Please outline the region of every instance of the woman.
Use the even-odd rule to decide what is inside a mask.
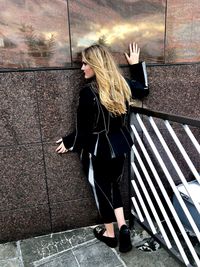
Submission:
[[[132,97],[141,98],[149,94],[144,63],[139,63],[139,58],[140,50],[135,43],[129,45],[130,54],[124,53],[130,66],[133,81],[129,81],[124,79],[119,70],[111,55],[105,47],[97,44],[86,48],[82,53],[82,68],[87,82],[80,92],[79,103],[77,114],[76,130],[56,142],[60,145],[55,149],[59,153],[64,153],[71,151],[80,153],[81,160],[89,181],[93,189],[97,207],[104,223],[104,228],[99,227],[94,228],[94,236],[111,247],[116,247],[118,242],[114,230],[113,222],[117,220],[119,231],[119,252],[126,252],[131,250],[132,246],[130,236],[130,232],[125,221],[122,201],[119,188],[119,181],[122,176],[125,156],[130,150],[133,143],[129,132],[126,127],[126,122]]]

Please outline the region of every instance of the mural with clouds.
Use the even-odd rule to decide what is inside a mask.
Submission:
[[[110,47],[119,64],[126,64],[123,52],[128,50],[128,43],[134,41],[138,43],[141,48],[141,58],[148,63],[157,63],[198,62],[200,59],[200,21],[199,17],[200,11],[200,5],[199,0],[180,0],[77,0],[56,0],[52,1],[48,0],[0,0],[0,68],[24,68],[61,67],[76,66],[76,62],[81,59],[77,56],[83,48],[95,42],[103,43]]]

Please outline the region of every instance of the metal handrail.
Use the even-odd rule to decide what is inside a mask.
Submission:
[[[198,213],[200,214],[200,205],[195,199],[190,189],[187,181],[173,154],[171,152],[156,124],[152,117],[164,120],[164,124],[169,133],[176,144],[178,148],[197,181],[200,185],[200,176],[190,158],[175,133],[169,121],[181,124],[199,154],[200,154],[200,146],[189,127],[190,126],[200,128],[200,120],[151,110],[146,108],[132,107],[131,110],[135,115],[136,121],[140,128],[148,143],[161,167],[162,170],[170,185],[194,232],[200,243],[200,232],[193,217],[187,207],[171,175],[157,149],[139,114],[145,115],[148,117],[150,124],[154,131],[167,156],[177,173],[181,181],[193,203]],[[158,240],[162,242],[165,246],[187,266],[192,266],[188,258],[173,226],[156,191],[154,184],[152,182],[145,165],[142,160],[135,145],[133,145],[132,149],[134,157],[138,163],[145,180],[146,180],[153,194],[159,208],[165,220],[167,226],[170,231],[173,238],[178,249],[179,253],[174,253],[175,250],[167,235],[161,223],[160,219],[153,205],[148,192],[145,187],[138,169],[134,161],[131,163],[138,185],[136,184],[135,180],[130,181],[135,192],[135,196],[131,198],[136,211],[135,215],[144,227],[146,229]],[[165,189],[153,162],[149,155],[135,126],[136,125],[131,125],[134,137],[139,146],[148,166],[149,166],[156,181],[177,224],[184,240],[197,266],[200,266],[200,260],[191,241],[186,232],[181,220],[177,214]],[[145,205],[140,193],[139,188],[147,201],[148,209]],[[153,222],[148,211],[149,207],[156,222]],[[156,223],[159,230],[155,230],[155,225]],[[163,238],[158,238],[160,234]]]
[[[131,107],[131,112],[136,113],[137,113],[141,114],[158,118],[165,120],[167,120],[183,124],[188,124],[191,126],[199,127],[200,129],[200,120],[191,118],[192,117],[181,116],[173,114],[170,114],[158,111],[152,110],[147,108],[139,107]]]

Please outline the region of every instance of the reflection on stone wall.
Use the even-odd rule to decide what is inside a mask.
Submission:
[[[108,45],[117,56],[118,63],[125,63],[125,59],[122,52],[126,51],[129,43],[134,41],[138,43],[142,50],[141,58],[148,62],[164,62],[164,52],[165,8],[165,1],[134,1],[120,0],[98,1],[94,0],[82,1],[75,0],[69,2],[69,9],[71,29],[72,48],[74,60],[76,57],[76,53],[80,51],[85,47],[95,42],[99,42]]]
[[[174,63],[179,62],[199,62],[200,60],[200,1],[196,0],[187,1],[187,0],[176,1],[172,0],[168,0],[167,15],[167,25],[166,29],[167,33],[166,56],[166,62]]]
[[[112,50],[119,64],[126,63],[123,52],[127,50],[128,43],[134,41],[138,43],[141,48],[141,59],[151,63],[199,62],[200,55],[200,22],[199,18],[200,8],[200,4],[195,0],[190,1],[184,0],[144,0],[140,1],[136,0],[72,0],[39,1],[25,0],[21,1],[17,0],[0,0],[0,8],[1,12],[0,23],[0,68],[27,68],[50,67],[67,67],[73,65],[77,62],[77,53],[90,44],[96,42],[102,43],[108,45]],[[167,17],[165,17],[167,9]]]
[[[0,0],[0,8],[1,12],[0,21],[0,68],[14,68],[55,67],[53,66],[61,67],[66,66],[66,63],[70,61],[70,52],[68,26],[67,11],[67,1],[59,0],[49,1],[51,0],[42,1],[22,0],[24,1],[12,0]]]

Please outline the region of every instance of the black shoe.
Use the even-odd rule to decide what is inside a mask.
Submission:
[[[132,245],[130,236],[130,232],[127,226],[125,225],[124,225],[120,228],[119,235],[119,251],[122,252],[127,252],[131,250],[132,249]]]
[[[115,248],[117,245],[117,241],[116,237],[109,237],[103,236],[103,235],[106,230],[106,229],[101,228],[98,226],[95,228],[94,228],[93,232],[96,238],[101,241],[105,243],[108,246],[112,248]]]

